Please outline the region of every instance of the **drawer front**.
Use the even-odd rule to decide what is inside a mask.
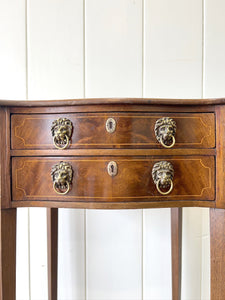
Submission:
[[[36,114],[28,115],[16,114],[11,116],[11,145],[12,149],[55,149],[54,140],[51,130],[52,123],[60,118],[68,118],[72,123],[72,127],[71,138],[68,138],[68,148],[72,149],[75,148],[164,148],[157,139],[155,133],[155,125],[157,120],[166,117],[172,118],[176,123],[175,144],[173,148],[215,148],[215,122],[213,113],[166,113],[168,114],[156,113],[87,113],[79,114],[75,114]]]
[[[142,157],[133,157],[129,158],[121,157],[98,157],[90,158],[86,157],[68,158],[63,157],[53,158],[32,157],[28,158],[24,157],[16,157],[12,158],[12,196],[13,200],[43,200],[97,202],[117,202],[179,200],[215,200],[215,178],[214,169],[215,167],[214,156],[193,156],[191,157],[166,157],[162,158]],[[166,161],[172,164],[174,171],[174,176],[172,180],[173,188],[171,192],[167,195],[161,195],[157,189],[152,177],[152,169],[156,162]],[[52,168],[61,161],[71,164],[73,174],[72,183],[68,184],[69,189],[67,194],[57,194],[66,191],[63,189],[58,189],[56,184],[54,191],[52,176],[56,179],[61,177],[56,167],[51,176]],[[64,188],[67,190],[67,183]],[[163,188],[159,188],[164,192]]]

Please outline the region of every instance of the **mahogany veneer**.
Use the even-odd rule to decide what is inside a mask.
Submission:
[[[142,157],[137,157],[116,157],[116,161],[118,166],[118,174],[114,177],[110,177],[107,172],[107,165],[112,159],[112,157],[60,157],[54,158],[36,157],[24,158],[16,157],[12,158],[12,190],[13,200],[49,200],[62,201],[85,202],[120,202],[176,200],[215,200],[214,186],[215,178],[214,173],[215,165],[213,156],[195,156],[185,157],[181,156],[165,157],[163,158],[172,163],[176,173],[173,180],[174,184],[173,190],[170,194],[163,197],[159,194],[152,179],[151,172],[154,163],[162,158]],[[52,166],[62,160],[70,163],[74,171],[73,182],[70,192],[65,195],[60,195],[56,194],[52,187],[52,179],[50,175]]]
[[[225,220],[225,198],[225,169],[225,99],[83,99],[74,100],[38,101],[0,101],[0,126],[1,130],[0,175],[1,224],[0,255],[0,300],[15,300],[15,288],[16,208],[26,206],[41,206],[48,207],[49,300],[57,300],[57,232],[58,216],[57,207],[110,209],[172,207],[172,244],[173,300],[180,300],[181,254],[181,239],[182,211],[176,207],[196,206],[211,207],[211,300],[225,299],[224,283],[225,279],[225,254],[224,242]],[[156,120],[167,117],[176,122],[175,145],[171,148],[165,148],[157,139],[155,133]],[[69,146],[65,149],[55,149],[51,128],[53,121],[61,118],[68,118],[73,126],[71,138],[61,140],[54,137],[55,144],[67,141]],[[72,167],[72,177],[71,183],[64,173],[64,186],[60,186],[61,175],[54,176],[52,167],[62,161]],[[163,187],[163,181],[154,182],[152,174],[155,164],[166,161],[167,169],[158,174],[167,178]],[[110,125],[106,127],[106,121],[111,118],[115,119]],[[172,144],[172,136],[167,142]],[[117,126],[112,130],[113,122]]]
[[[176,135],[176,141],[174,148],[215,148],[215,122],[213,113],[191,113],[187,114],[183,113],[132,113],[128,112],[124,113],[99,113],[84,113],[64,114],[62,115],[72,121],[74,128],[69,149],[78,148],[162,148],[155,138],[154,130],[155,122],[162,117],[170,117],[175,120],[179,129]],[[12,149],[55,149],[53,143],[50,129],[53,121],[63,116],[60,114],[32,114],[27,115],[23,114],[13,114],[11,117],[11,139]],[[105,129],[106,120],[111,117],[114,118],[117,124],[115,132],[110,135]]]

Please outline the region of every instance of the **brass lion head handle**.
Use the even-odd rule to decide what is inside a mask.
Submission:
[[[72,166],[68,163],[62,161],[52,166],[51,174],[53,182],[53,188],[54,190],[57,194],[64,195],[68,193],[70,189],[70,185],[72,184],[73,174]]]
[[[174,170],[173,166],[170,162],[166,161],[161,161],[156,163],[155,163],[152,169],[152,177],[157,189],[160,194],[165,195],[169,194],[172,190],[173,188],[173,184]],[[167,189],[167,191],[163,191],[160,189]]]
[[[60,118],[54,121],[53,121],[51,129],[52,134],[53,138],[53,142],[54,144],[57,149],[64,149],[68,147],[70,138],[71,138],[73,126],[71,121],[69,119],[65,118]]]
[[[176,123],[173,119],[168,117],[163,117],[165,118],[158,119],[155,124],[155,134],[158,141],[159,142],[161,143],[163,147],[167,148],[171,148],[174,146],[175,142],[176,124]]]

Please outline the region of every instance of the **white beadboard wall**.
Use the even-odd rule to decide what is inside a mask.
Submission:
[[[92,97],[168,97],[172,98],[225,97],[225,18],[225,2],[220,0],[48,0],[0,0],[0,99],[58,99]],[[126,210],[121,211],[81,210],[60,209],[59,218],[59,285],[58,296],[60,300],[172,300],[171,283],[170,209]],[[46,210],[42,208],[18,209],[17,252],[17,300],[47,300]],[[183,229],[183,243],[182,300],[206,300],[210,298],[209,221],[208,209],[186,208],[184,212]]]

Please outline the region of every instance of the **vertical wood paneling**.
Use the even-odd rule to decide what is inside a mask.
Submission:
[[[63,1],[57,0],[42,0],[38,1],[32,0],[28,0],[28,87],[29,99],[57,99],[83,97],[83,88],[84,86],[83,77],[83,0],[67,0]],[[59,215],[59,277],[59,285],[58,290],[59,300],[66,300],[84,299],[85,290],[84,233],[84,210],[60,210]],[[31,300],[42,300],[47,299],[47,266],[46,221],[46,210],[32,208],[30,212],[31,261],[30,259],[31,281]]]
[[[183,241],[182,248],[183,246],[182,269],[182,299],[189,300],[202,299],[201,293],[202,281],[202,241],[203,237],[202,228],[202,209],[194,208],[187,208],[183,210]]]
[[[26,99],[26,9],[25,0],[23,1],[7,0],[9,1],[0,1],[0,79],[1,84],[0,91],[0,99]],[[16,272],[17,279],[16,296],[18,300],[29,300],[29,258],[28,235],[28,208],[17,209],[17,274]]]
[[[225,49],[225,41],[224,37],[225,31],[225,21],[224,16],[225,6],[225,2],[221,0],[204,0],[205,4],[205,52],[204,50],[205,55],[204,60],[205,66],[204,71],[205,69],[204,78],[205,76],[204,93],[204,97],[225,97],[225,86],[224,82],[225,78],[225,57],[224,53]]]
[[[126,299],[133,300],[142,299],[141,291],[142,287],[141,274],[142,270],[141,261],[142,255],[141,251],[142,247],[142,216],[141,211],[112,211],[87,211],[87,286],[87,299],[104,300]]]
[[[76,209],[73,210],[69,209],[59,209],[59,247],[58,270],[58,300],[85,300],[85,226],[85,211]]]
[[[204,97],[225,97],[225,54],[225,41],[224,37],[225,33],[225,21],[224,16],[225,6],[225,2],[221,0],[204,0],[205,9],[204,26],[204,32],[205,30],[204,39],[204,85],[203,87]],[[210,253],[209,244],[210,240],[209,233],[209,214],[206,210],[204,217],[204,229],[205,233],[204,237],[203,244],[205,250],[202,258],[205,271],[205,275],[202,287],[203,294],[205,299],[210,299],[210,291],[209,293],[210,282],[209,251]]]
[[[143,299],[150,300],[154,300],[171,299],[172,294],[171,273],[171,245],[170,238],[171,234],[170,219],[170,209],[151,209],[149,210],[144,210],[144,224],[143,228],[144,232],[143,239],[144,239],[143,244],[144,249],[143,254],[143,280],[144,278],[143,285]]]
[[[187,1],[171,0],[145,0],[145,44],[144,65],[145,69],[144,92],[144,96],[159,97],[173,97],[186,98],[190,97],[194,98],[201,97],[202,75],[202,0],[191,0]]]
[[[47,300],[47,291],[48,293],[47,286],[47,235],[46,226],[47,228],[46,219],[46,208],[30,208],[30,241],[29,239],[30,245],[30,295],[32,300]]]
[[[86,54],[85,58],[86,64],[86,97],[137,97],[141,97],[142,93],[141,89],[142,85],[142,0],[116,0],[112,1],[108,0],[86,0]]]
[[[196,0],[184,1],[174,0],[170,1],[164,0],[144,0],[144,97],[172,97],[176,98],[201,97],[202,85],[202,0]],[[144,221],[144,299],[171,299],[171,266],[167,263],[171,252],[169,239],[170,231],[170,210],[145,210]],[[183,217],[184,221],[183,248],[182,299],[201,299],[201,233],[202,225],[201,221],[202,215],[201,210],[197,209],[184,209]],[[158,237],[156,245],[155,238]],[[190,218],[193,222],[188,222]]]
[[[29,99],[57,99],[83,97],[83,4],[83,0],[42,0],[38,1],[32,0],[28,0],[28,65],[29,75],[28,79],[29,85]]]
[[[20,1],[11,0],[7,1],[0,1],[0,55],[0,84],[1,82],[0,95],[1,99],[26,99],[26,30],[25,23],[26,25],[25,10],[25,0]]]
[[[85,19],[86,37],[85,41],[86,49],[85,63],[86,61],[86,97],[117,97],[121,96],[126,97],[130,96],[141,97],[142,93],[142,1],[118,0],[113,1],[107,0],[96,0],[98,1],[86,0]],[[86,251],[87,259],[86,263],[87,275],[87,300],[117,300],[131,300],[142,299],[142,210],[126,211],[103,211],[87,210],[87,231],[86,236],[87,240]]]

